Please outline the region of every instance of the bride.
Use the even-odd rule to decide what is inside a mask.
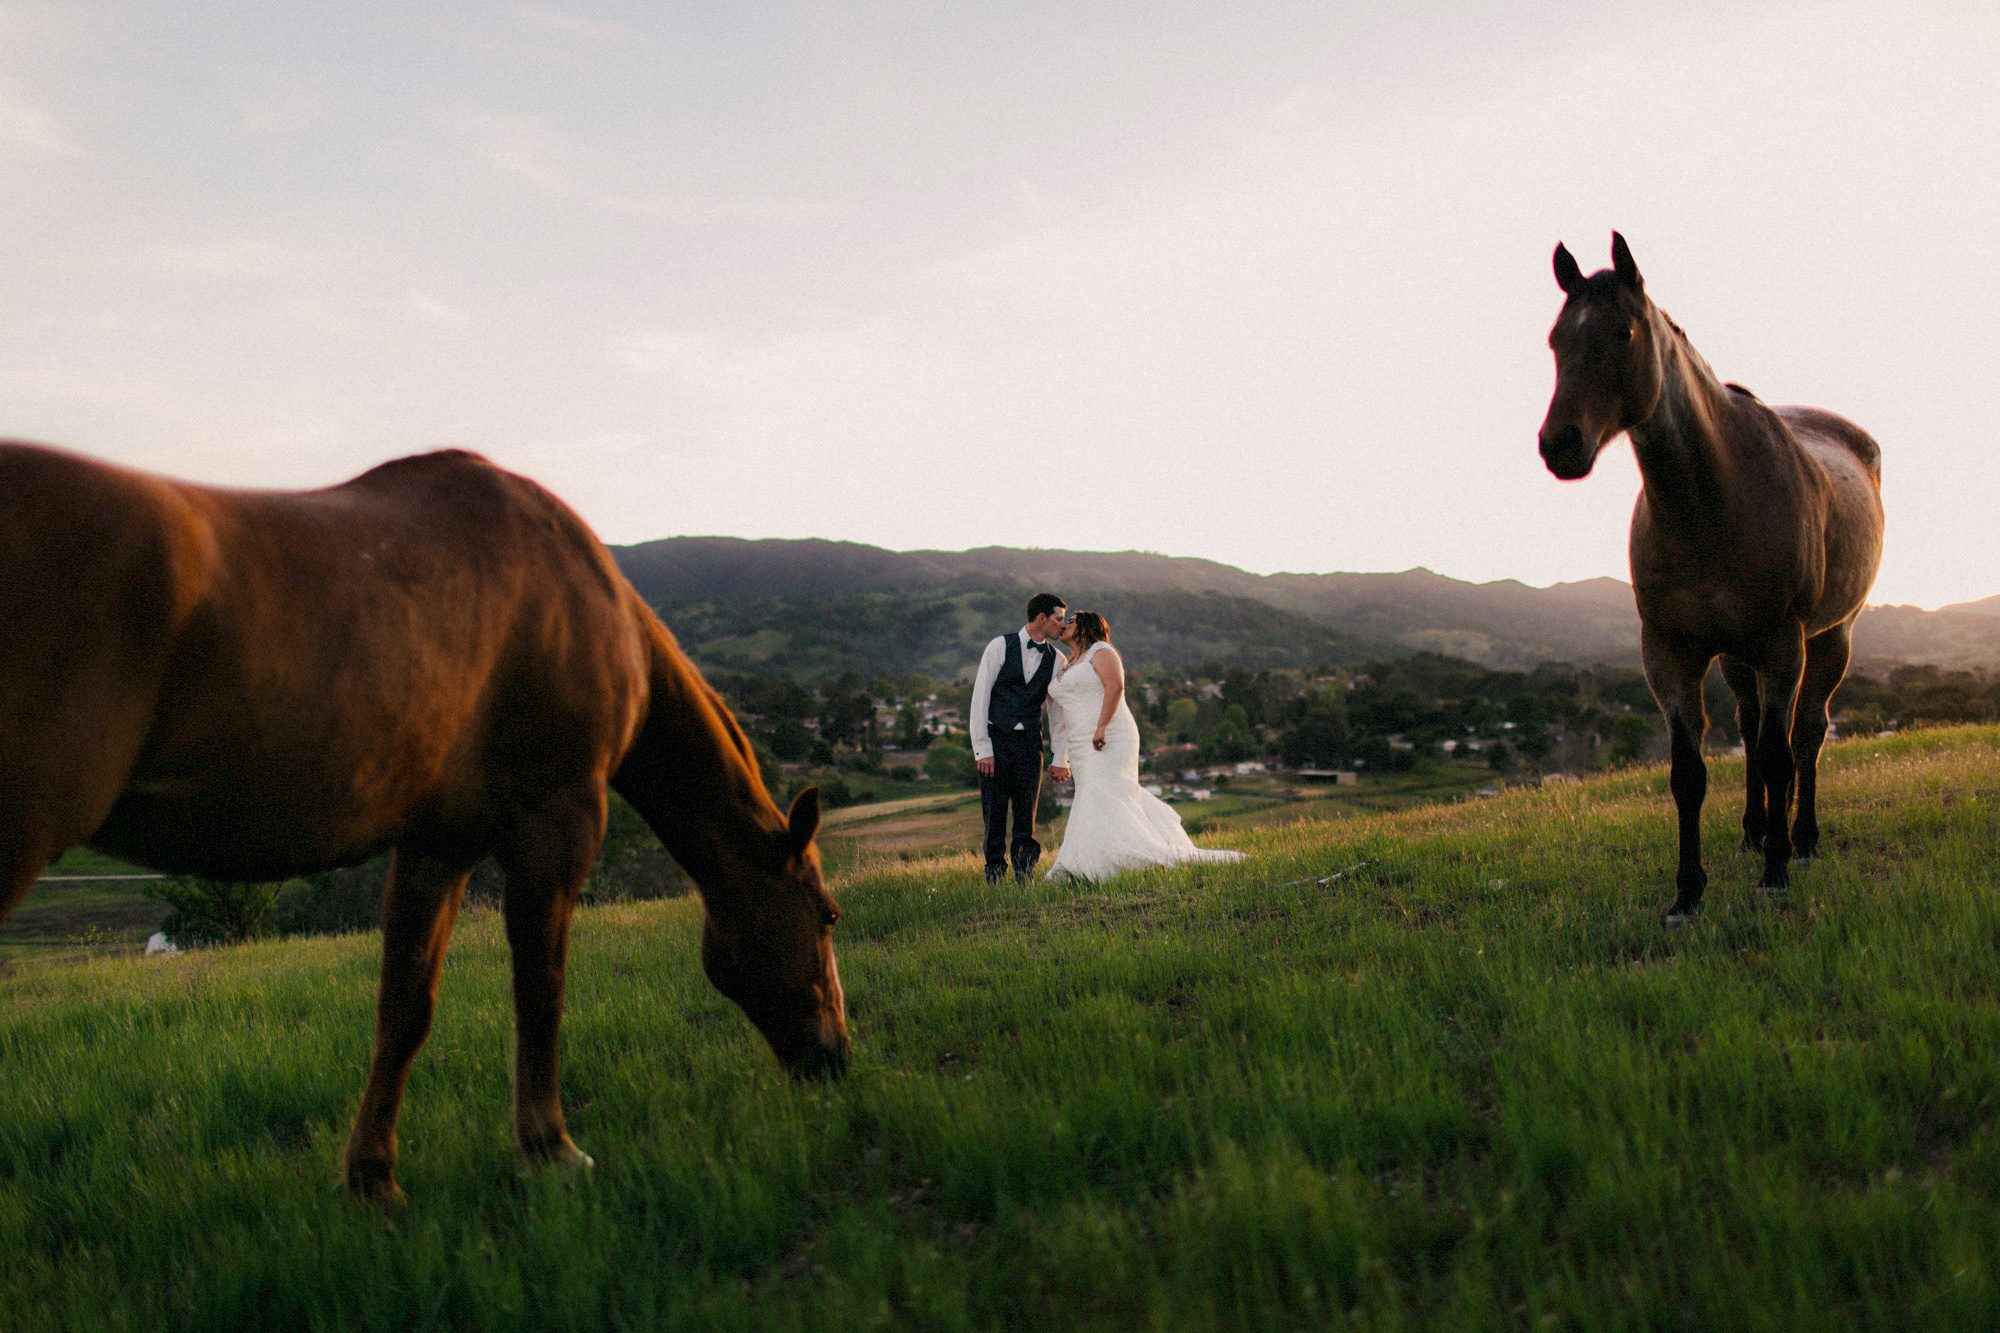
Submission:
[[[1241,861],[1242,852],[1198,849],[1190,840],[1173,808],[1146,791],[1138,781],[1139,732],[1125,700],[1122,660],[1111,643],[1108,623],[1103,615],[1085,610],[1065,619],[1058,638],[1072,655],[1047,692],[1071,745],[1070,763],[1076,791],[1062,844],[1048,871],[1096,881],[1124,869],[1197,862]]]

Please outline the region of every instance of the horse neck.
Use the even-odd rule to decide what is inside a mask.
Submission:
[[[1628,430],[1642,476],[1647,501],[1661,521],[1671,526],[1698,526],[1728,504],[1734,470],[1728,435],[1720,428],[1729,393],[1675,324],[1659,308],[1648,305],[1653,344],[1658,351],[1662,392],[1651,414]]]
[[[722,701],[651,613],[641,608],[651,661],[647,715],[612,782],[704,892],[736,878],[722,872],[743,857],[743,848],[776,839],[785,821],[769,796],[748,741]]]

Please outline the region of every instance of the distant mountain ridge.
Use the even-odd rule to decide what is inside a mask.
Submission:
[[[1059,592],[1074,609],[1104,610],[1134,660],[1186,665],[1207,661],[1247,665],[1303,665],[1430,649],[1497,667],[1524,667],[1547,661],[1637,665],[1638,620],[1629,584],[1605,577],[1536,589],[1510,579],[1476,585],[1419,568],[1393,573],[1255,574],[1209,560],[1136,552],[1106,553],[990,547],[961,552],[896,551],[841,541],[680,537],[612,549],[621,569],[704,664],[787,671],[893,670],[879,662],[919,663],[931,674],[957,675],[985,639],[1019,617],[1018,602],[1037,589]],[[1907,606],[1869,607],[1856,624],[1856,664],[1877,670],[1908,662],[2000,670],[2000,596],[1930,612]]]
[[[1940,613],[1959,614],[1974,614],[1992,616],[2000,616],[2000,594],[1975,601],[1947,605],[1939,608]]]

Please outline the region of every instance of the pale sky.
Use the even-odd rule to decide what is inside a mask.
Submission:
[[[0,1],[0,432],[226,485],[314,486],[443,443],[476,448],[561,493],[615,543],[686,534],[843,538],[901,549],[995,544],[1199,555],[1261,572],[1432,568],[1464,579],[1625,577],[1624,539],[1638,474],[1621,443],[1584,483],[1558,484],[1535,455],[1553,373],[1544,338],[1561,302],[1548,261],[1558,239],[1594,270],[1621,229],[1656,297],[1726,380],[1849,415],[1882,442],[1890,540],[1873,600],[1931,605],[2000,593],[2000,350],[1992,308],[2000,294],[2000,6],[1986,0],[1909,4],[1378,3],[539,4]]]

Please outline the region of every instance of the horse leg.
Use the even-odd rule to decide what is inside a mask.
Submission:
[[[1829,727],[1830,699],[1844,677],[1850,658],[1850,626],[1842,623],[1807,642],[1805,663],[1791,739],[1797,786],[1797,809],[1792,828],[1793,855],[1805,859],[1817,857],[1820,837],[1816,806],[1816,773],[1819,754]]]
[[[512,959],[516,1028],[514,1124],[518,1147],[527,1160],[583,1169],[593,1165],[568,1136],[559,1091],[558,1046],[571,918],[602,839],[608,809],[602,787],[593,792],[566,794],[519,822],[500,853],[505,876],[504,917]]]
[[[393,856],[383,903],[383,957],[373,1058],[344,1158],[344,1185],[350,1193],[386,1208],[403,1198],[393,1177],[397,1148],[395,1131],[402,1095],[412,1061],[428,1035],[434,1013],[438,980],[471,866],[461,859],[439,860],[399,850]]]
[[[1757,747],[1757,763],[1767,790],[1768,827],[1764,842],[1765,866],[1758,887],[1778,892],[1788,888],[1792,840],[1789,827],[1795,770],[1791,739],[1793,720],[1799,697],[1805,657],[1803,636],[1797,630],[1774,643],[1762,656],[1761,681],[1761,713]]]
[[[92,785],[77,775],[66,775],[71,781],[59,783],[45,775],[31,772],[28,765],[0,765],[0,920],[4,920],[54,861],[100,823],[115,791],[105,795],[100,784]],[[53,748],[65,743],[57,738],[30,738],[30,743],[43,739]]]
[[[1676,879],[1677,896],[1665,918],[1667,925],[1685,925],[1698,909],[1708,880],[1701,856],[1701,811],[1707,788],[1707,773],[1700,749],[1707,719],[1702,685],[1710,659],[1680,648],[1642,627],[1642,659],[1647,681],[1668,720],[1671,745],[1670,784],[1677,810],[1679,855]]]
[[[0,920],[4,920],[45,870],[53,858],[47,849],[37,840],[17,836],[0,838]]]
[[[11,766],[0,767],[0,920],[4,920],[61,851],[63,847],[52,838],[50,824],[28,794],[37,789],[32,776]]]
[[[1736,722],[1745,750],[1745,805],[1742,820],[1744,851],[1761,851],[1767,826],[1766,789],[1758,766],[1756,744],[1759,721],[1759,688],[1755,671],[1737,658],[1725,656],[1721,659],[1724,678],[1736,700]]]
[[[0,748],[10,753],[0,754],[0,920],[4,920],[37,880],[69,848],[83,842],[103,824],[123,785],[131,752],[138,748],[128,719],[93,715],[85,699],[38,700],[36,710],[9,709],[9,700],[0,697]]]

